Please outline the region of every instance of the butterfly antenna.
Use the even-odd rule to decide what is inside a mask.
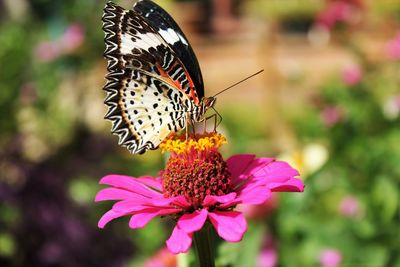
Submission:
[[[241,83],[261,73],[265,70],[263,69],[261,69],[261,70],[243,79],[228,87],[215,94],[213,97],[215,97],[220,94],[224,92]]]

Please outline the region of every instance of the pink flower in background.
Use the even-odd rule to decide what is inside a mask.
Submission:
[[[335,125],[343,119],[343,114],[341,110],[336,106],[326,106],[322,111],[320,115],[321,117],[322,122],[328,127],[331,127]]]
[[[273,193],[272,194],[270,200],[262,204],[258,205],[238,205],[237,210],[241,211],[243,213],[246,218],[251,219],[258,220],[263,219],[267,216],[273,213],[273,212],[278,206],[278,198],[277,194]]]
[[[353,65],[345,67],[342,73],[342,77],[343,81],[346,85],[352,86],[358,84],[362,79],[363,75],[361,67],[358,65]]]
[[[61,52],[60,48],[56,42],[52,41],[42,41],[36,46],[35,50],[35,54],[38,59],[42,62],[50,62],[54,60],[60,56]]]
[[[262,247],[260,254],[258,255],[256,267],[273,267],[277,266],[278,258],[278,254],[277,252],[273,241],[272,238],[266,238]]]
[[[360,205],[358,200],[355,197],[351,196],[347,196],[341,201],[339,209],[340,213],[345,216],[350,217],[356,217],[359,213],[360,209]]]
[[[145,262],[144,265],[146,267],[176,267],[177,265],[177,259],[176,255],[171,254],[166,248],[162,248],[152,257]]]
[[[120,175],[109,175],[101,179],[100,183],[112,186],[99,191],[96,197],[96,201],[117,200],[112,209],[103,215],[98,224],[101,229],[113,219],[124,216],[131,216],[129,227],[134,228],[142,228],[155,217],[171,215],[177,222],[170,237],[166,242],[169,250],[174,254],[187,252],[191,246],[193,233],[201,229],[206,222],[211,223],[220,237],[228,242],[239,242],[247,229],[247,223],[242,213],[232,210],[239,204],[261,204],[270,199],[272,192],[302,192],[304,188],[303,182],[295,177],[300,174],[285,162],[281,162],[271,158],[257,158],[253,155],[235,155],[224,161],[217,148],[226,141],[223,136],[214,133],[209,136],[198,137],[184,141],[180,140],[169,140],[161,145],[162,149],[170,151],[171,156],[160,178],[145,176],[137,178]]]
[[[342,256],[340,252],[340,251],[333,249],[324,249],[320,254],[319,259],[319,263],[324,267],[335,267],[339,266],[342,260]]]
[[[68,53],[73,51],[81,46],[84,40],[85,34],[84,29],[81,24],[74,23],[70,25],[69,25],[64,33],[61,38],[60,41],[63,48],[64,52]]]
[[[19,90],[20,96],[19,94],[20,101],[22,104],[27,105],[32,104],[37,98],[37,89],[35,84],[33,83],[35,82],[29,82],[22,84]]]
[[[335,1],[330,1],[327,5],[324,10],[319,13],[316,19],[316,24],[320,26],[324,27],[328,29],[332,29],[336,24],[340,22],[345,23],[351,23],[358,13],[361,6],[355,2],[357,1],[350,1],[339,0]]]
[[[43,41],[38,44],[35,49],[35,54],[39,61],[44,62],[50,62],[54,60],[63,55],[71,53],[81,46],[84,40],[85,35],[84,32],[84,28],[80,24],[74,23],[69,25],[63,34],[59,36],[54,40],[50,41]]]
[[[389,41],[386,46],[386,53],[388,57],[392,60],[400,60],[400,34],[398,34],[395,38]]]

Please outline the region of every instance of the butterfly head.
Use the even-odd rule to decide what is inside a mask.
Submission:
[[[216,102],[216,97],[212,96],[210,97],[205,97],[202,102],[202,106],[203,112],[206,112],[209,108],[213,108]]]

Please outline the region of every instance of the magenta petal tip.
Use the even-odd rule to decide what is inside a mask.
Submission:
[[[170,237],[166,242],[167,247],[170,252],[174,254],[184,253],[188,252],[192,243],[192,239],[191,235],[180,229],[178,225],[176,225]]]

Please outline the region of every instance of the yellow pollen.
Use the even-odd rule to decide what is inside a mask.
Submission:
[[[201,134],[193,136],[189,136],[189,138],[187,141],[185,135],[179,135],[173,134],[168,137],[160,144],[160,148],[163,153],[167,151],[172,152],[179,154],[186,152],[194,151],[203,151],[211,149],[216,149],[227,142],[225,137],[218,133],[204,133],[206,134]]]

